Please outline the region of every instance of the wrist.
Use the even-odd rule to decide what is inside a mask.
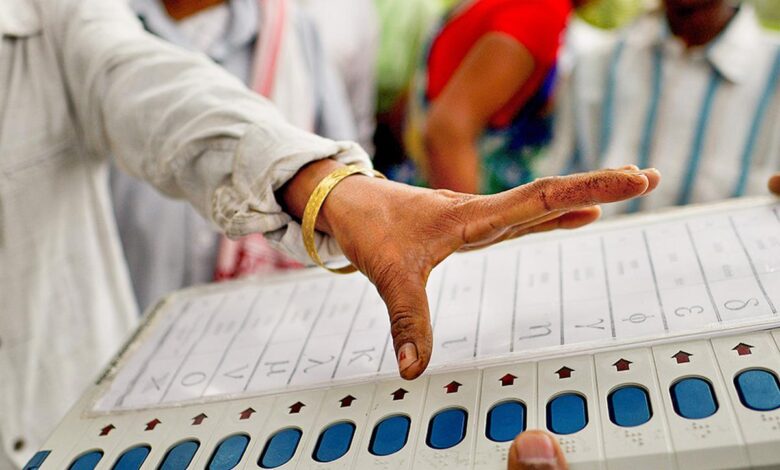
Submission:
[[[327,176],[337,169],[346,166],[330,158],[326,158],[309,163],[300,169],[278,192],[285,211],[300,221],[306,205],[311,195],[319,183]],[[316,224],[317,230],[331,235],[331,228],[325,206],[330,205],[326,202]]]

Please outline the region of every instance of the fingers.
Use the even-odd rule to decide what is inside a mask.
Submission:
[[[468,202],[469,208],[465,220],[484,220],[486,225],[493,228],[514,225],[533,219],[550,212],[571,210],[599,204],[621,201],[645,194],[655,188],[660,180],[660,175],[655,169],[645,170],[624,169],[626,170],[605,170],[562,177],[544,178],[534,182],[494,196],[473,199]],[[475,229],[484,228],[483,224],[471,224]],[[480,237],[481,233],[474,233],[473,237]]]
[[[559,229],[576,229],[596,221],[601,216],[601,210],[599,206],[594,206],[587,208],[568,212],[554,219],[538,224],[527,227],[514,231],[512,238],[516,238],[527,234],[544,232]]]
[[[768,184],[769,190],[773,193],[777,195],[780,195],[780,173],[777,173],[771,177]]]
[[[425,279],[418,274],[409,272],[386,272],[377,277],[375,284],[380,294],[387,306],[391,325],[391,332],[400,374],[405,379],[410,380],[419,376],[426,368],[430,359],[432,348],[432,334],[430,322],[428,301],[425,289]]]
[[[465,245],[458,251],[469,251],[483,248],[490,245],[517,238],[528,234],[544,232],[559,229],[575,229],[589,224],[597,220],[601,214],[601,210],[599,206],[594,206],[567,212],[556,212],[535,220],[533,222],[519,225],[501,233],[501,236],[488,240]]]
[[[508,470],[564,470],[568,468],[564,456],[556,439],[548,433],[533,430],[524,432],[517,436],[513,442],[509,450],[508,461]]]

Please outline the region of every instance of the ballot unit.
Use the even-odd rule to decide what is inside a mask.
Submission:
[[[428,286],[436,348],[430,370],[413,382],[398,379],[384,306],[365,278],[307,271],[259,282],[247,281],[195,288],[172,294],[147,314],[143,325],[27,465],[26,469],[340,469],[503,469],[511,440],[526,429],[547,429],[558,439],[573,469],[743,468],[780,467],[780,323],[776,307],[780,300],[780,218],[775,201],[753,200],[626,218],[578,232],[531,237],[479,252],[454,256],[434,271]]]

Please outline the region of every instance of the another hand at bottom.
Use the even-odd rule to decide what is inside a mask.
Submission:
[[[509,450],[508,459],[508,470],[566,470],[568,466],[562,451],[556,439],[551,435],[543,431],[531,430],[522,433],[515,438]]]

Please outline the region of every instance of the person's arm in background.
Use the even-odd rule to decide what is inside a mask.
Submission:
[[[424,134],[428,166],[426,173],[433,188],[444,188],[467,193],[478,193],[480,186],[480,158],[477,147],[477,141],[493,115],[505,106],[517,93],[531,76],[535,67],[533,55],[519,42],[505,33],[493,32],[482,37],[469,52],[462,63],[437,98],[432,102],[425,127]]]
[[[86,145],[94,156],[115,154],[123,167],[173,196],[186,198],[231,237],[263,232],[305,260],[298,220],[313,189],[328,174],[347,163],[369,164],[366,155],[355,144],[337,143],[291,128],[271,105],[205,59],[170,46],[145,33],[120,0],[48,0],[47,27],[57,42],[65,79]],[[644,195],[658,184],[658,172],[626,168],[538,181],[495,196],[479,196],[417,188],[379,179],[357,176],[346,178],[331,193],[320,212],[318,248],[322,255],[342,253],[376,286],[387,307],[401,375],[410,380],[422,374],[431,356],[432,338],[425,284],[431,269],[456,250],[477,248],[533,232],[583,226],[599,217],[598,204]]]

